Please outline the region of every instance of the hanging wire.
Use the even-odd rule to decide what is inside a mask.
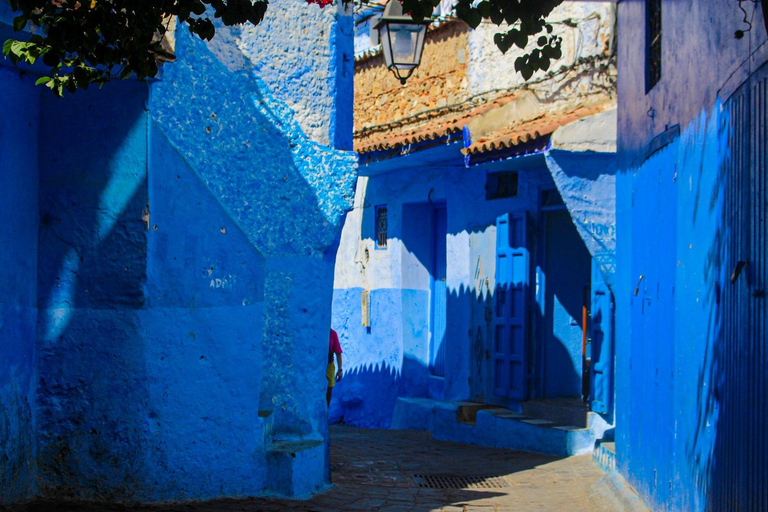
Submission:
[[[746,32],[750,32],[752,29],[752,24],[749,18],[749,15],[743,5],[744,2],[749,2],[756,5],[758,0],[737,0],[739,9],[743,12],[743,23],[749,27],[745,30],[737,30],[734,35],[736,39],[742,39]],[[767,2],[768,0],[762,0]]]

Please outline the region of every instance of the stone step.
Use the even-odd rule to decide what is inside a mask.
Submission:
[[[457,409],[456,420],[460,423],[475,425],[478,411],[496,407],[491,405],[473,402],[459,402]]]
[[[325,485],[325,457],[326,453],[325,444],[322,439],[274,438],[267,449],[268,493],[277,495],[298,498],[306,498],[324,489]]]
[[[593,458],[598,465],[607,473],[610,473],[616,469],[615,452],[615,442],[599,442],[593,453]]]
[[[583,427],[587,427],[588,408],[586,403],[579,399],[545,399],[528,401],[521,404],[523,414],[530,417],[546,419],[564,425],[571,425]]]
[[[263,443],[265,447],[269,447],[272,442],[274,435],[274,419],[273,410],[261,409],[258,412],[259,421],[261,422],[261,428],[263,435]]]
[[[593,450],[596,439],[601,438],[605,428],[592,413],[585,414],[585,420],[579,421],[575,413],[560,416],[536,417],[528,414],[472,402],[444,402],[427,399],[397,399],[392,428],[430,430],[434,439],[534,452],[552,455],[565,456],[588,453]]]

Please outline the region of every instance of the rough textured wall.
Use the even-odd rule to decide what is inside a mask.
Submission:
[[[7,219],[0,227],[0,266],[3,270],[0,274],[0,454],[0,506],[30,498],[35,490],[35,464],[36,444],[34,411],[35,389],[34,349],[37,317],[37,248],[38,202],[37,139],[39,104],[39,90],[33,87],[33,80],[21,76],[16,70],[0,67],[0,144],[0,169],[4,183],[0,190],[0,202],[7,213]]]
[[[309,435],[324,430],[322,379],[305,368],[322,367],[330,315],[332,264],[344,212],[351,206],[355,161],[353,155],[338,152],[307,139],[289,107],[272,96],[271,90],[249,67],[232,73],[220,60],[218,52],[205,52],[203,44],[182,35],[179,48],[194,56],[194,66],[169,67],[153,98],[155,122],[215,195],[222,206],[236,221],[255,248],[265,256],[265,309],[262,408],[275,410],[277,424],[289,434]],[[191,91],[207,108],[189,109],[180,91]],[[248,107],[227,100],[231,94],[244,99]],[[300,88],[291,92],[298,97],[303,94]],[[308,297],[301,290],[316,290]],[[230,155],[228,160],[216,158],[222,154]],[[297,55],[298,60],[312,57]]]
[[[231,71],[249,68],[263,80],[276,99],[285,103],[294,111],[298,124],[311,140],[326,145],[334,144],[341,135],[349,131],[350,103],[335,101],[340,94],[351,94],[351,77],[353,61],[352,18],[351,6],[335,5],[322,9],[317,6],[290,0],[279,0],[270,4],[263,22],[256,26],[247,25],[240,29],[223,29],[227,36],[213,43],[214,52],[221,51],[224,59]],[[231,46],[226,38],[231,38],[239,51]],[[336,145],[340,150],[352,148]],[[341,115],[342,121],[338,123],[336,117]]]
[[[44,95],[41,125],[40,184],[40,218],[38,358],[41,492],[73,497],[95,498],[101,494],[107,499],[120,488],[141,494],[146,488],[142,477],[147,469],[144,451],[138,448],[149,440],[149,405],[144,333],[139,315],[146,304],[146,231],[141,215],[148,202],[146,184],[147,162],[146,111],[147,85],[126,82],[97,93],[93,91],[63,100]],[[61,136],[73,119],[79,119],[78,141],[87,141],[85,146]],[[95,112],[87,117],[81,112]]]
[[[360,57],[355,67],[355,131],[379,125],[403,121],[415,125],[422,120],[463,111],[525,87],[535,102],[536,116],[575,107],[600,103],[614,96],[615,71],[610,60],[613,51],[614,5],[601,2],[564,2],[552,15],[555,32],[563,37],[564,56],[552,64],[553,76],[546,79],[542,71],[526,82],[514,69],[514,59],[523,52],[515,47],[503,55],[493,43],[493,35],[500,29],[486,22],[473,31],[462,22],[446,22],[428,32],[422,62],[404,87],[385,68],[382,53]]]
[[[562,37],[563,57],[551,63],[551,70],[572,66],[580,59],[591,58],[608,55],[612,43],[615,5],[607,2],[566,2],[555,8],[548,20],[554,27],[554,33]],[[514,68],[515,59],[524,52],[515,46],[504,55],[500,52],[493,41],[494,34],[500,30],[497,26],[489,23],[483,23],[470,34],[469,45],[468,94],[478,94],[498,89],[510,89],[526,85],[526,82]],[[561,87],[560,80],[555,79],[534,87],[551,93]],[[588,81],[595,77],[586,73],[580,80],[582,87],[589,87]],[[538,71],[531,80],[534,83],[544,76],[546,72]]]
[[[381,53],[361,60],[355,66],[355,131],[368,127],[389,123],[411,116],[463,102],[468,98],[467,70],[469,55],[468,45],[469,27],[462,22],[446,22],[445,24],[429,31],[426,40],[421,65],[417,68],[404,86],[387,70]]]
[[[618,7],[618,24],[620,36],[618,47],[619,76],[618,94],[622,101],[619,113],[619,127],[620,168],[628,169],[648,142],[667,128],[676,124],[684,126],[696,120],[702,111],[710,109],[718,96],[724,101],[743,82],[748,75],[768,59],[768,44],[760,4],[746,2],[735,4],[727,0],[689,0],[665,3],[663,7],[662,50],[662,73],[660,82],[646,94],[645,83],[645,2],[637,0],[620,3]],[[740,41],[734,37],[735,30],[748,30],[738,5],[746,9],[753,28]]]
[[[324,398],[324,373],[332,288],[332,263],[344,213],[350,207],[356,158],[308,138],[300,122],[309,122],[277,97],[240,50],[240,44],[257,48],[266,35],[239,35],[238,41],[224,37],[208,46],[181,29],[177,42],[177,63],[166,65],[162,79],[150,85],[126,81],[60,101],[47,98],[41,140],[54,141],[42,148],[39,304],[42,311],[38,334],[41,491],[50,496],[115,501],[161,501],[284,492],[305,494],[326,486],[328,459],[302,455],[278,472],[270,470],[273,458],[279,466],[281,457],[270,452],[269,442],[304,438],[320,446],[328,440]],[[337,80],[330,52],[317,55],[284,42],[282,59],[323,70],[322,80]],[[302,98],[304,81],[275,76],[281,95]],[[57,137],[73,119],[78,119],[80,139]],[[333,113],[318,100],[326,128]],[[351,132],[351,124],[336,123],[340,132]],[[333,16],[325,16],[326,30],[332,30]],[[268,425],[262,410],[274,409]]]
[[[552,137],[551,148],[546,154],[547,165],[580,235],[600,269],[607,284],[612,286],[615,269],[616,233],[616,206],[615,195],[617,160],[615,151],[616,133],[616,109],[610,110],[581,120],[555,131]]]

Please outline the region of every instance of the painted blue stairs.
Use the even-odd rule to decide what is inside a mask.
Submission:
[[[599,415],[585,412],[582,421],[572,421],[572,413],[559,418],[550,414],[538,414],[538,410],[520,412],[473,402],[445,402],[421,398],[399,398],[396,402],[392,425],[393,429],[414,429],[430,431],[435,439],[561,456],[579,455],[592,452],[596,441],[602,437],[608,426]]]

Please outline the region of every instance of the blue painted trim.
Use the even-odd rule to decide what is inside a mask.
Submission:
[[[398,157],[456,142],[463,141],[463,136],[461,132],[457,132],[446,136],[414,144],[402,145],[390,149],[359,154],[358,161],[360,165],[368,165],[373,163]]]
[[[550,133],[537,139],[520,144],[507,148],[487,151],[480,153],[475,153],[468,155],[469,159],[468,167],[483,164],[511,159],[513,158],[544,153],[550,148]]]

